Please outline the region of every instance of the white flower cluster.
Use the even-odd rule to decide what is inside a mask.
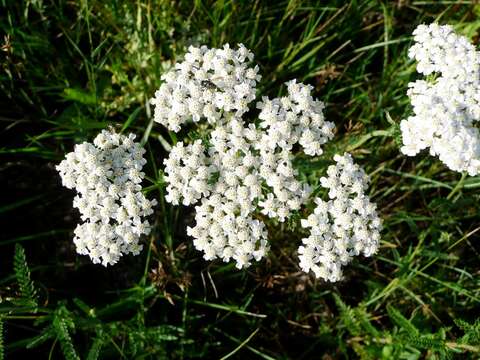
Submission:
[[[328,195],[330,199],[327,203],[319,198],[315,199],[316,207],[313,214],[301,221],[302,227],[310,229],[310,237],[302,239],[303,245],[299,247],[300,267],[306,272],[313,271],[316,277],[333,282],[342,279],[342,267],[350,262],[353,256],[359,255],[370,256],[377,251],[380,237],[381,221],[376,212],[376,207],[365,193],[368,182],[368,178],[364,171],[354,163],[350,154],[346,153],[342,156],[336,154],[334,158],[337,164],[328,167],[327,176],[320,179],[322,187],[329,190]]]
[[[232,259],[236,262],[236,267],[240,269],[250,265],[252,259],[259,261],[268,252],[267,234],[264,223],[247,215],[241,213],[241,206],[239,202],[226,199],[217,193],[208,198],[203,198],[201,204],[196,207],[196,226],[187,228],[188,235],[194,238],[194,245],[199,251],[203,251],[205,260],[211,260],[216,258],[220,258],[227,263]]]
[[[265,97],[256,105],[260,110],[260,127],[245,122],[241,117],[248,109],[248,104],[254,100],[256,83],[260,78],[257,66],[248,68],[245,62],[253,59],[253,54],[241,44],[235,52],[226,45],[223,49],[191,48],[183,63],[177,64],[173,73],[165,76],[165,81],[153,100],[156,120],[172,130],[178,131],[183,123],[191,118],[195,121],[204,118],[215,127],[209,134],[208,145],[199,140],[187,145],[180,142],[174,146],[165,162],[167,189],[166,200],[174,204],[190,205],[201,201],[196,208],[196,225],[187,232],[193,237],[195,247],[204,252],[204,259],[220,258],[227,262],[233,259],[238,268],[248,266],[253,259],[259,261],[268,250],[267,235],[264,222],[254,219],[254,213],[258,210],[265,215],[283,222],[293,211],[298,210],[307,199],[311,191],[309,185],[302,185],[296,178],[297,173],[292,164],[294,145],[299,144],[308,155],[321,155],[321,146],[333,137],[333,123],[325,121],[323,114],[324,104],[311,96],[312,87],[292,81],[287,83],[288,96],[271,100]],[[202,104],[194,107],[190,106],[192,99]]]
[[[163,83],[151,101],[155,107],[154,120],[173,131],[178,132],[182,124],[191,119],[196,122],[205,117],[209,123],[216,123],[221,117],[223,112],[234,112],[236,116],[242,116],[248,109],[248,104],[255,99],[256,82],[260,80],[258,73],[258,66],[248,68],[248,63],[253,60],[253,54],[240,43],[237,50],[231,49],[227,43],[222,49],[210,49],[205,46],[198,47],[190,46],[183,62],[177,63],[173,69],[162,76]]]
[[[174,204],[181,202],[186,206],[201,200],[201,204],[196,207],[196,226],[187,228],[188,234],[194,238],[194,245],[198,250],[203,251],[205,260],[220,258],[227,262],[233,259],[239,269],[250,265],[252,259],[260,260],[268,250],[267,235],[264,223],[253,218],[252,214],[256,208],[256,203],[262,195],[261,180],[258,169],[260,165],[258,156],[254,154],[253,146],[258,140],[258,132],[253,125],[246,128],[240,119],[232,117],[229,121],[217,126],[211,133],[210,147],[206,150],[199,139],[189,146],[178,143],[172,148],[169,158],[165,159],[165,179],[168,184],[166,200]],[[177,159],[181,154],[182,160]]]
[[[260,154],[260,174],[272,191],[267,195],[265,200],[259,202],[262,212],[269,217],[276,217],[283,221],[289,216],[292,210],[299,210],[301,205],[305,202],[311,191],[309,185],[303,185],[295,178],[297,174],[291,163],[293,145],[299,144],[307,155],[313,156],[323,154],[321,146],[330,140],[333,136],[334,123],[325,121],[323,113],[324,104],[311,96],[312,87],[292,80],[286,83],[288,91],[288,96],[269,100],[266,96],[257,104],[257,108],[262,109],[259,115],[261,132],[256,148]]]
[[[212,173],[216,171],[214,167],[206,164],[210,161],[205,154],[205,149],[200,139],[190,145],[184,146],[183,142],[178,142],[171,150],[168,158],[164,160],[165,169],[166,175],[164,180],[168,183],[167,190],[166,200],[174,205],[178,205],[181,199],[183,205],[187,206],[195,203],[203,196],[209,196],[212,187],[209,183],[209,179]]]
[[[101,263],[105,266],[116,263],[122,255],[130,253],[137,255],[142,249],[139,239],[142,234],[149,234],[150,226],[148,221],[143,218],[153,213],[152,207],[156,204],[156,200],[150,201],[142,194],[141,182],[145,175],[141,171],[146,161],[142,155],[146,152],[138,143],[134,142],[135,134],[126,136],[103,130],[94,140],[93,144],[86,142],[76,145],[74,151],[67,154],[65,159],[56,167],[61,176],[63,185],[68,188],[77,190],[78,194],[74,199],[74,205],[80,212],[83,223],[78,225],[75,231],[74,243],[79,254],[89,255],[94,263]]]
[[[400,124],[404,146],[400,149],[405,155],[413,156],[424,149],[429,148],[432,156],[438,155],[441,161],[452,170],[460,172],[466,171],[472,176],[480,173],[480,135],[479,130],[476,126],[480,118],[480,54],[470,42],[465,37],[455,34],[451,26],[445,25],[431,24],[418,26],[414,32],[415,44],[410,48],[409,56],[417,61],[417,71],[425,75],[437,73],[438,77],[433,81],[419,80],[409,84],[408,95],[412,103],[414,114]]]
[[[266,149],[273,152],[278,149],[291,152],[293,145],[299,143],[304,150],[305,154],[312,156],[321,155],[323,151],[321,147],[333,137],[334,123],[325,121],[323,113],[324,107],[323,102],[316,100],[311,96],[312,86],[301,84],[293,80],[286,83],[288,91],[288,96],[277,98],[270,100],[266,97],[262,97],[262,102],[257,103],[257,108],[262,109],[259,118],[261,120],[260,127],[266,130],[262,137],[262,141]]]

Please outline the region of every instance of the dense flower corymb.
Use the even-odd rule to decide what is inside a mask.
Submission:
[[[315,199],[316,207],[313,214],[301,221],[302,227],[310,229],[310,237],[302,239],[303,244],[299,248],[300,267],[306,272],[312,271],[317,278],[322,278],[328,281],[334,282],[342,279],[342,267],[351,261],[352,257],[361,254],[368,257],[377,251],[380,237],[381,221],[376,212],[376,207],[365,193],[368,182],[368,178],[364,171],[358,165],[354,164],[350,154],[345,153],[343,156],[337,155],[333,158],[337,163],[328,167],[327,177],[321,177],[321,185],[328,190],[329,201],[327,202],[319,198]]]
[[[199,139],[186,147],[181,141],[175,145],[165,163],[167,190],[166,200],[174,204],[180,203],[188,205],[201,201],[201,205],[196,207],[196,225],[188,230],[188,234],[194,238],[194,246],[199,250],[204,252],[204,258],[208,260],[219,258],[225,261],[235,260],[238,269],[250,265],[252,260],[260,260],[268,250],[267,234],[264,223],[252,216],[257,210],[269,217],[284,221],[292,211],[299,210],[310,194],[309,186],[300,183],[295,177],[297,173],[291,162],[292,146],[300,141],[301,136],[273,147],[266,130],[257,128],[252,124],[246,125],[242,119],[226,113],[218,122],[217,126],[211,132],[207,149]],[[309,115],[317,120],[307,121],[302,124],[303,132],[314,131],[315,126],[321,121],[324,126],[323,116],[311,110]],[[284,117],[271,118],[268,129],[280,128],[282,122],[288,123]],[[330,136],[333,125],[325,127],[331,131],[326,135]],[[305,96],[310,96],[310,87]],[[317,112],[324,108],[319,106]],[[289,123],[287,128],[293,126]]]
[[[155,106],[154,117],[155,121],[165,126],[170,130],[178,132],[182,124],[191,119],[196,122],[204,117],[211,123],[215,123],[220,119],[222,112],[234,112],[238,116],[242,116],[248,109],[248,105],[255,97],[256,82],[260,80],[258,73],[258,66],[252,67],[247,66],[253,59],[253,54],[241,44],[234,50],[227,44],[221,49],[210,49],[205,46],[199,47],[190,46],[183,62],[175,64],[174,69],[161,76],[164,82],[156,92],[151,102]]]
[[[301,145],[307,155],[313,156],[322,154],[321,146],[333,138],[334,123],[325,121],[323,113],[324,107],[324,103],[311,97],[312,86],[301,84],[293,80],[286,83],[288,91],[288,96],[277,98],[270,100],[266,97],[263,97],[261,102],[257,102],[257,108],[261,109],[259,116],[261,121],[260,127],[266,131],[262,134],[261,142],[265,144],[266,150],[273,151],[280,149],[284,151],[291,151],[293,146],[297,143]]]
[[[324,144],[333,137],[333,123],[325,121],[323,114],[324,104],[311,96],[312,87],[293,81],[287,83],[288,95],[270,100],[265,96],[255,106],[260,109],[259,126],[246,122],[242,117],[255,97],[256,82],[260,79],[257,66],[248,67],[254,55],[241,44],[236,51],[227,45],[222,49],[190,48],[184,62],[176,65],[172,73],[164,77],[165,82],[152,100],[155,107],[156,120],[175,132],[190,118],[196,122],[203,118],[213,127],[206,142],[199,140],[187,145],[182,142],[176,143],[165,162],[165,178],[167,185],[166,200],[174,204],[192,205],[201,202],[196,207],[195,226],[188,228],[188,234],[194,238],[194,246],[204,253],[204,258],[208,260],[219,258],[225,261],[234,260],[238,268],[246,267],[254,260],[259,260],[268,252],[267,231],[259,213],[282,222],[294,211],[298,210],[307,199],[311,191],[309,186],[296,179],[297,173],[292,164],[293,148],[298,143],[307,155],[320,155]],[[197,105],[190,106],[193,98]]]
[[[62,179],[63,185],[68,188],[77,190],[78,194],[74,199],[74,205],[80,212],[83,223],[78,225],[75,231],[74,243],[79,254],[89,255],[94,263],[100,263],[105,266],[116,263],[122,255],[130,253],[137,255],[142,249],[139,239],[142,234],[148,234],[150,230],[149,222],[143,218],[153,212],[152,207],[156,204],[156,200],[150,201],[143,196],[141,184],[145,174],[141,171],[146,161],[143,157],[145,151],[138,143],[134,142],[135,134],[127,136],[104,130],[94,140],[93,144],[86,142],[76,145],[74,151],[67,154],[65,159],[56,167]]]
[[[433,81],[418,80],[409,84],[408,94],[413,107],[414,115],[402,121],[400,125],[402,133],[403,143],[401,150],[406,155],[413,156],[424,149],[429,148],[431,156],[438,155],[441,161],[452,170],[461,172],[465,171],[472,176],[480,173],[480,136],[479,129],[475,127],[480,118],[480,54],[475,48],[465,37],[456,35],[451,26],[445,25],[431,24],[418,26],[414,33],[415,44],[410,48],[409,56],[417,61],[417,71],[425,75],[435,73],[439,76]]]

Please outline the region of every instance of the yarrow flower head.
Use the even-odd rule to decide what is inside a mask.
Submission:
[[[253,259],[260,260],[268,250],[267,235],[264,223],[252,216],[256,209],[256,203],[262,196],[262,179],[259,173],[260,162],[253,146],[258,142],[258,132],[253,125],[246,128],[240,119],[234,117],[217,126],[210,134],[209,147],[204,146],[201,140],[197,140],[192,144],[186,146],[180,142],[173,147],[165,163],[167,190],[166,200],[174,204],[192,205],[200,201],[200,205],[196,206],[195,226],[187,229],[188,234],[194,238],[194,246],[204,253],[204,258],[208,260],[219,258],[227,262],[234,259],[238,268],[247,267]]]
[[[322,154],[322,146],[333,137],[334,124],[330,122],[325,121],[323,113],[324,103],[311,97],[312,86],[301,84],[293,80],[286,83],[288,90],[288,96],[277,98],[270,100],[266,97],[263,97],[261,102],[257,103],[257,107],[262,110],[259,116],[261,121],[260,127],[266,131],[262,134],[262,142],[268,150],[273,151],[278,149],[286,151],[291,151],[293,146],[297,143],[301,145],[307,155],[313,156]]]
[[[89,255],[94,263],[100,263],[105,266],[115,264],[123,254],[131,254],[137,255],[143,249],[139,241],[140,236],[150,234],[150,223],[143,218],[153,213],[152,207],[157,204],[155,200],[150,201],[143,195],[141,183],[144,177],[142,169],[146,161],[143,156],[145,150],[136,142],[134,133],[127,136],[104,130],[94,139],[93,144],[86,142],[76,145],[74,151],[67,154],[65,158],[56,168],[60,175],[64,186],[70,189],[74,189],[79,193],[74,199],[74,205],[80,212],[83,223],[78,225],[75,231],[74,243],[79,254]]]
[[[403,144],[401,150],[405,155],[413,156],[428,147],[432,156],[438,156],[443,163],[452,170],[460,172],[466,171],[470,175],[477,175],[480,171],[480,136],[479,129],[475,127],[480,119],[480,54],[466,38],[455,33],[451,26],[446,25],[442,26],[434,23],[429,25],[419,25],[413,33],[415,42],[409,51],[409,57],[417,61],[417,71],[425,75],[436,74],[436,79],[432,81],[418,80],[409,84],[409,89],[407,93],[413,106],[414,115],[401,122],[400,127],[402,132]]]
[[[361,254],[368,257],[374,254],[378,248],[382,223],[376,212],[376,207],[365,193],[368,183],[368,178],[364,171],[354,163],[350,154],[346,153],[342,156],[335,154],[336,165],[329,166],[327,170],[327,177],[321,177],[321,186],[329,190],[328,194],[329,198],[327,202],[319,198],[315,199],[316,207],[313,214],[301,220],[302,227],[310,229],[310,236],[301,240],[303,244],[299,248],[300,267],[306,272],[312,271],[316,277],[333,282],[340,280],[342,276],[342,267],[350,262],[353,256]]]
[[[306,202],[311,191],[308,185],[300,183],[292,163],[293,149],[296,144],[300,145],[309,156],[322,154],[321,146],[333,137],[333,123],[325,121],[323,114],[324,104],[311,96],[312,87],[293,81],[287,83],[288,95],[281,98],[269,99],[265,97],[255,106],[260,110],[258,127],[242,118],[255,96],[256,83],[260,78],[257,65],[250,64],[254,55],[241,44],[236,51],[227,45],[222,49],[190,48],[184,62],[176,65],[174,70],[163,77],[165,81],[152,99],[155,109],[155,119],[171,130],[176,131],[188,120],[198,121],[203,118],[213,126],[206,142],[199,140],[187,145],[182,142],[176,143],[165,162],[165,178],[167,185],[166,200],[174,204],[192,205],[197,203],[194,227],[188,228],[188,234],[194,238],[194,246],[204,253],[204,258],[208,260],[219,258],[225,261],[235,260],[238,269],[250,265],[252,260],[259,260],[268,252],[267,232],[260,214],[283,221]],[[190,106],[192,101],[199,103],[194,106]]]
[[[151,102],[155,107],[154,120],[173,131],[178,132],[182,124],[191,119],[195,122],[204,119],[211,123],[216,123],[221,117],[223,112],[233,113],[237,116],[242,116],[248,109],[248,104],[255,99],[256,82],[262,78],[258,74],[258,66],[250,67],[249,63],[253,60],[253,53],[240,44],[237,49],[231,49],[227,43],[222,49],[210,49],[205,46],[198,47],[190,46],[183,62],[175,64],[174,68],[162,76],[163,83],[156,93]]]

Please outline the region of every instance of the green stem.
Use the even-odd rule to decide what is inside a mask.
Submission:
[[[376,130],[362,136],[356,143],[349,146],[346,151],[349,152],[359,147],[369,140],[374,137],[388,137],[392,136],[393,132],[393,128],[391,128],[387,130]]]
[[[468,173],[464,172],[463,171],[461,179],[458,182],[447,197],[447,200],[450,200],[456,192],[458,192],[463,186],[464,181]]]

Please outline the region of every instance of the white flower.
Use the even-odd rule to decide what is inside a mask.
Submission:
[[[299,143],[303,148],[306,154],[312,156],[322,154],[321,146],[330,140],[333,136],[334,124],[325,120],[323,114],[324,104],[311,96],[312,86],[302,84],[293,80],[286,83],[288,90],[288,96],[283,98],[276,98],[270,101],[267,97],[263,97],[261,102],[257,102],[257,108],[261,109],[259,117],[261,121],[260,127],[267,130],[262,139],[271,150],[279,149],[290,151],[295,143]]]
[[[155,106],[154,117],[155,121],[162,124],[172,131],[178,132],[182,124],[191,119],[196,122],[205,117],[209,123],[216,123],[221,117],[222,112],[231,112],[238,116],[243,115],[248,109],[248,104],[255,99],[256,84],[260,79],[258,66],[250,67],[246,66],[253,60],[253,54],[240,43],[235,51],[227,44],[221,49],[210,49],[205,46],[198,48],[191,46],[183,62],[177,63],[173,69],[162,77],[163,83],[150,102]]]
[[[141,235],[150,233],[150,226],[148,221],[142,219],[153,213],[152,207],[156,204],[156,200],[150,201],[142,194],[140,184],[144,177],[144,173],[140,171],[147,161],[143,157],[145,151],[138,143],[134,142],[135,134],[127,136],[104,130],[94,139],[93,144],[86,142],[76,145],[74,151],[66,155],[65,159],[56,167],[62,179],[63,186],[76,190],[79,194],[74,198],[73,205],[79,210],[84,223],[76,226],[74,242],[79,254],[89,255],[94,263],[101,263],[105,266],[116,263],[123,254],[138,254],[142,247],[138,242]]]
[[[162,77],[165,82],[157,92],[152,102],[155,106],[155,120],[173,131],[179,131],[182,124],[191,119],[195,122],[206,117],[209,124],[214,125],[205,142],[198,140],[188,146],[180,142],[174,146],[165,162],[166,200],[174,204],[191,205],[200,202],[196,207],[195,226],[188,228],[188,234],[194,238],[194,246],[204,253],[204,258],[208,260],[219,258],[225,261],[235,261],[238,268],[246,267],[254,260],[259,261],[268,251],[267,236],[264,223],[255,217],[262,214],[283,222],[306,202],[311,192],[311,188],[297,179],[297,173],[292,163],[294,145],[299,144],[307,155],[313,156],[322,154],[322,146],[333,137],[333,123],[325,121],[323,113],[324,104],[311,96],[312,87],[293,81],[287,82],[288,96],[271,100],[265,97],[256,106],[261,110],[259,127],[245,122],[242,117],[255,97],[256,82],[260,80],[258,66],[249,63],[253,60],[253,54],[241,44],[235,51],[227,45],[222,49],[190,48],[183,62],[175,65],[174,69]]]
[[[401,122],[400,127],[402,132],[403,144],[401,150],[405,155],[413,156],[422,150],[429,148],[431,156],[438,156],[443,163],[452,170],[460,172],[466,171],[472,176],[480,173],[480,134],[476,124],[480,118],[480,55],[473,45],[463,36],[456,35],[451,26],[432,25],[419,25],[414,32],[415,44],[410,48],[409,57],[417,60],[417,71],[425,75],[437,73],[438,75],[434,81],[418,80],[409,84],[409,89],[407,93],[413,107],[414,115]]]
[[[308,218],[301,221],[302,227],[310,229],[310,237],[302,239],[303,245],[298,248],[301,269],[306,272],[313,271],[316,277],[333,282],[340,280],[342,276],[342,267],[348,263],[352,257],[361,254],[365,256],[371,256],[377,251],[380,237],[381,221],[376,212],[375,207],[364,193],[367,187],[368,179],[364,171],[358,165],[354,164],[350,154],[346,153],[342,156],[336,155],[333,159],[338,163],[329,167],[327,171],[328,177],[320,179],[322,186],[330,190],[329,195],[330,200],[326,202],[319,198],[315,200],[317,206],[312,214]]]
[[[187,229],[188,234],[194,238],[194,244],[197,249],[204,252],[204,258],[207,260],[218,258],[228,262],[232,259],[236,261],[236,265],[239,269],[250,265],[251,260],[260,260],[268,250],[267,235],[264,223],[249,216],[238,214],[240,208],[239,204],[225,199],[221,199],[220,211],[214,211],[219,205],[215,202],[208,198],[203,198],[201,204],[196,207],[196,225],[192,228]]]
[[[213,188],[209,183],[209,178],[215,170],[214,166],[210,164],[209,160],[204,153],[205,150],[200,139],[190,145],[184,146],[183,142],[178,142],[172,149],[168,158],[164,160],[165,170],[166,175],[164,180],[168,183],[166,200],[174,205],[178,205],[181,200],[184,205],[190,205],[195,203],[203,196],[208,196]]]

